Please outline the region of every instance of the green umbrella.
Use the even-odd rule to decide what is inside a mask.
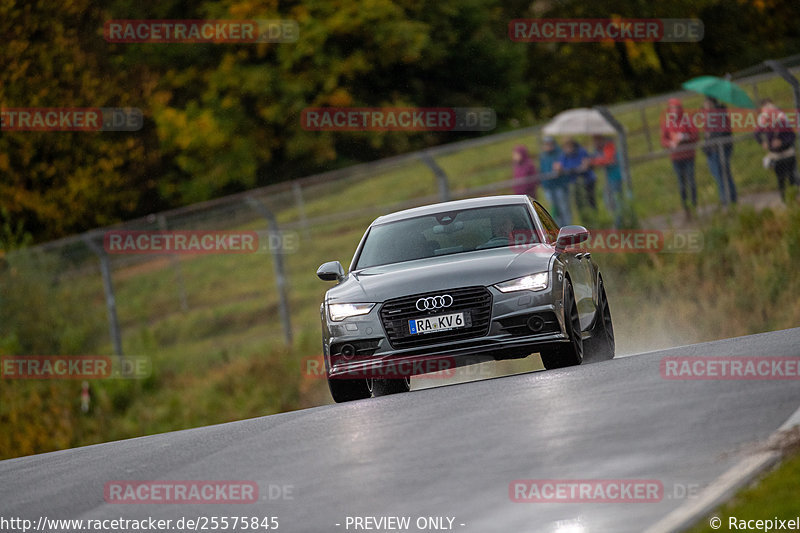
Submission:
[[[700,76],[687,81],[682,84],[682,88],[715,98],[721,101],[726,102],[736,107],[753,109],[756,107],[754,103],[744,90],[729,80],[713,76]]]

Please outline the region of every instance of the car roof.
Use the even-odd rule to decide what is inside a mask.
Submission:
[[[445,202],[408,209],[389,214],[379,217],[372,222],[371,226],[422,216],[454,210],[459,210],[482,207],[486,207],[508,205],[526,205],[529,200],[528,196],[524,195],[499,195],[494,196],[475,198]]]

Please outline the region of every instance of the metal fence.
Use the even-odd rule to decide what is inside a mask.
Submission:
[[[63,320],[87,321],[108,326],[109,349],[117,354],[140,349],[147,343],[140,339],[151,326],[167,315],[171,317],[163,329],[181,328],[181,321],[201,309],[211,328],[224,322],[225,313],[257,312],[266,337],[291,344],[295,332],[311,327],[317,303],[304,296],[312,293],[316,299],[326,287],[311,289],[308,284],[318,283],[313,274],[320,254],[330,249],[333,258],[345,261],[352,255],[356,242],[337,243],[337,236],[362,229],[373,217],[393,210],[443,200],[509,191],[511,147],[522,143],[536,151],[541,141],[540,125],[433,148],[258,189],[149,216],[25,249],[25,256],[37,258],[25,265],[46,280],[50,298],[59,299],[68,291],[88,308]],[[666,151],[659,145],[659,120],[668,98],[679,97],[689,106],[699,107],[702,97],[688,92],[678,92],[608,107],[612,115],[626,127],[634,206],[640,220],[668,219],[681,208],[676,179]],[[103,248],[103,236],[111,230],[252,230],[258,232],[264,247],[250,256],[109,255]],[[775,189],[773,175],[761,167],[762,150],[748,134],[737,135],[731,164],[740,197]],[[733,77],[757,98],[770,97],[782,107],[796,106],[793,89],[769,65],[761,64]],[[699,204],[706,207],[718,205],[716,185],[699,150],[695,166]],[[220,301],[212,301],[206,295],[240,275],[258,278]],[[800,55],[779,62],[792,72],[800,71]],[[227,302],[250,302],[237,311],[228,309]],[[153,342],[157,345],[170,334],[162,330]],[[600,169],[599,180],[601,190],[605,179]],[[203,320],[195,316],[189,327]],[[9,263],[14,264],[13,254],[8,255]]]

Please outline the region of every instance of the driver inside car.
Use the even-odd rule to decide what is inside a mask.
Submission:
[[[479,249],[505,246],[511,243],[512,234],[515,228],[515,224],[511,218],[507,216],[501,216],[492,219],[492,237],[485,243],[476,248]]]

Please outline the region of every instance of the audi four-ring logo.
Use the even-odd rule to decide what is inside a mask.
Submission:
[[[452,305],[454,301],[452,296],[448,294],[439,296],[419,298],[416,302],[416,307],[419,311],[438,309],[448,307]]]

